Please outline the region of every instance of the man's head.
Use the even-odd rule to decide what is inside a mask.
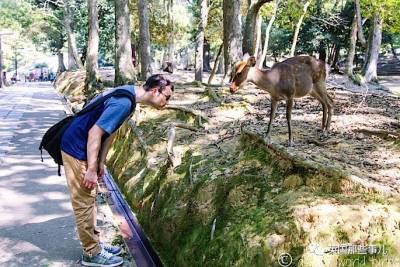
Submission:
[[[157,108],[162,108],[166,105],[174,90],[174,86],[172,82],[161,74],[155,74],[148,78],[143,86],[145,93],[145,98],[144,96],[145,103]]]

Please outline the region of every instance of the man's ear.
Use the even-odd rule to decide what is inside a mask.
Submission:
[[[254,56],[250,56],[252,57],[249,57],[247,61],[247,65],[253,67],[256,65],[256,58]]]
[[[151,94],[154,96],[152,97],[156,96],[158,91],[156,87],[155,87],[151,89]]]

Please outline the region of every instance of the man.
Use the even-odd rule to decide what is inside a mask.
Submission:
[[[62,158],[79,236],[83,248],[82,265],[87,266],[117,266],[123,263],[123,258],[116,256],[121,253],[121,248],[100,244],[98,234],[95,228],[96,216],[95,198],[98,178],[104,176],[104,163],[116,131],[125,120],[129,117],[134,104],[128,97],[117,97],[113,96],[90,111],[76,118],[64,133],[61,144]],[[173,91],[172,82],[158,74],[150,77],[143,86],[135,87],[131,84],[116,88],[126,90],[133,94],[136,102],[150,105],[159,109],[166,105]]]

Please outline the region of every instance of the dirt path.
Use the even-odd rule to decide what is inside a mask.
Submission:
[[[64,106],[55,90],[50,83],[30,83],[16,85],[0,90],[0,210],[2,214],[0,221],[0,266],[81,266],[80,261],[82,251],[75,228],[75,223],[65,177],[57,175],[57,166],[47,153],[43,153],[44,163],[40,159],[39,144],[44,133],[50,126],[65,116]],[[99,200],[98,211],[98,227],[101,231],[101,240],[108,243],[115,242],[122,244],[109,207]],[[133,260],[124,253],[125,261],[123,266],[135,266]]]
[[[384,86],[385,88],[386,89],[393,94],[399,96],[400,98],[400,76],[381,76],[380,75],[379,80],[380,85]]]

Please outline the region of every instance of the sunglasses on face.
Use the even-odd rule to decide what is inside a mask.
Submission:
[[[168,101],[170,99],[171,95],[167,95],[162,92],[159,91],[159,94],[163,95],[166,99]]]
[[[160,86],[158,90],[159,94],[163,94],[161,95],[165,96],[166,100],[168,101],[171,97],[171,95],[167,95],[162,92],[164,91],[166,87],[167,86],[163,85],[161,86]],[[172,85],[170,85],[171,90],[173,93],[174,89],[174,86]]]

